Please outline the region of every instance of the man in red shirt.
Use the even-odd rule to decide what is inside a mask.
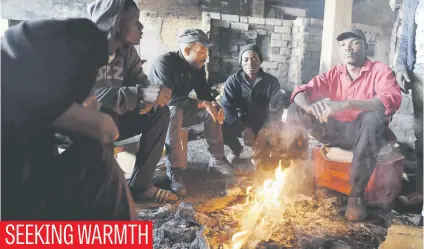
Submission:
[[[309,83],[296,87],[291,98],[292,103],[288,110],[288,124],[305,127],[303,128],[322,143],[348,150],[353,150],[353,157],[350,181],[352,188],[348,201],[346,215],[349,220],[357,221],[365,219],[367,215],[364,199],[364,192],[376,164],[377,157],[386,140],[385,135],[389,117],[399,109],[402,97],[394,75],[390,67],[378,61],[372,62],[366,56],[367,43],[364,33],[358,29],[352,29],[339,35],[337,39],[339,43],[339,55],[344,64],[336,65],[327,72],[313,78]]]

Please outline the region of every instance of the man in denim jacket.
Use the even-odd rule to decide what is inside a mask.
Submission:
[[[414,125],[416,139],[415,146],[417,161],[417,173],[416,171],[417,181],[416,192],[409,195],[398,197],[404,204],[409,205],[420,204],[423,200],[423,86],[424,64],[424,0],[404,0],[404,7],[403,30],[400,42],[399,53],[396,65],[396,79],[403,92],[407,93],[410,88],[412,91],[412,96],[414,112],[415,126]]]

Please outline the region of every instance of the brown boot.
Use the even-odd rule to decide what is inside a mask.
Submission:
[[[351,195],[348,200],[347,207],[347,209],[345,215],[349,221],[362,221],[367,217],[367,213],[366,206],[364,199],[364,193],[354,196]]]

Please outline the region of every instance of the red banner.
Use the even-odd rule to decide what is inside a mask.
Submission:
[[[102,221],[98,222],[76,221],[62,222],[40,221],[33,221],[29,222],[25,221],[2,222],[0,224],[0,249],[50,249],[58,249],[65,248],[80,249],[93,248],[98,249],[119,248],[132,249],[130,248],[145,249],[153,249],[153,226],[151,221],[142,221],[120,222],[122,221],[106,222]]]

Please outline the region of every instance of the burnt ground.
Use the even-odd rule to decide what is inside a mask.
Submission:
[[[388,226],[395,224],[418,225],[420,207],[405,208],[397,202],[391,210],[369,209],[369,217],[366,221],[354,225],[360,232],[350,239],[336,238],[339,243],[342,239],[342,247],[333,247],[337,244],[325,239],[317,239],[314,235],[306,234],[302,237],[308,241],[304,246],[295,247],[271,246],[258,246],[257,248],[368,248],[376,248],[384,241]],[[221,195],[227,189],[238,185],[240,181],[240,176],[232,177],[225,177],[217,173],[206,171],[210,156],[202,132],[202,125],[190,127],[187,158],[188,166],[183,175],[188,191],[188,196],[181,202],[188,203],[199,203]],[[178,218],[179,209],[173,207],[151,208],[147,209],[143,206],[139,213],[140,219],[153,219],[155,223],[155,248],[183,248],[198,249],[215,248],[205,241],[205,226]],[[342,220],[346,207],[347,197],[331,191],[319,189],[315,198],[328,200],[336,207],[336,211]],[[154,176],[154,183],[159,187],[167,189],[169,185],[164,173],[159,167]],[[250,159],[251,148],[245,147],[242,157],[245,161],[236,167],[245,169],[248,173],[251,169]],[[409,160],[405,169],[407,173],[412,171],[413,165]],[[405,182],[404,191],[411,190],[411,183]],[[319,142],[311,138],[310,143],[310,149]],[[364,240],[363,244],[357,245],[351,240]],[[224,152],[229,153],[227,146]],[[306,211],[304,215],[309,215]]]

